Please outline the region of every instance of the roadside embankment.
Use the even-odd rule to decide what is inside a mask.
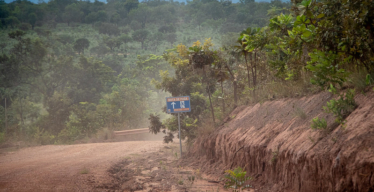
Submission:
[[[374,191],[374,94],[371,90],[367,95],[357,94],[355,98],[358,107],[347,117],[345,127],[334,123],[335,117],[331,114],[325,113],[322,108],[331,99],[332,94],[325,92],[308,97],[276,100],[250,106],[244,106],[236,108],[222,125],[214,132],[197,140],[189,151],[189,158],[195,159],[195,163],[202,167],[203,171],[222,174],[222,171],[239,166],[244,167],[248,174],[254,178],[252,183],[269,186],[270,191],[298,191],[302,192],[331,191],[355,191],[370,192]],[[315,131],[310,128],[311,120],[315,117],[326,118],[328,125],[332,130],[331,132]]]

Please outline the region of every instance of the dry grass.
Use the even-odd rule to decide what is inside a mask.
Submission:
[[[107,140],[114,139],[115,135],[114,136],[114,131],[107,129],[109,128],[106,128],[99,130],[96,135],[96,138],[99,140]]]
[[[299,117],[304,120],[308,117],[307,116],[305,112],[301,108],[297,107],[296,107],[294,111],[295,116]]]
[[[211,119],[206,119],[202,124],[202,125],[197,128],[197,135],[202,136],[206,136],[212,133],[215,129],[214,124]]]
[[[349,80],[344,84],[349,87],[354,87],[357,93],[364,91],[365,89],[368,85],[366,83],[366,77],[367,73],[365,72],[355,72],[351,74]]]
[[[309,81],[301,80],[297,81],[281,81],[275,82],[275,81],[263,84],[257,88],[256,93],[257,101],[259,102],[267,100],[271,100],[281,98],[299,97],[313,94],[319,91],[319,87],[311,85]]]
[[[88,174],[89,173],[89,169],[87,169],[86,167],[84,168],[80,171],[80,174]]]

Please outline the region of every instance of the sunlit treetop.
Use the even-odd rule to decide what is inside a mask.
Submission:
[[[187,57],[188,55],[188,51],[185,45],[181,44],[180,44],[178,45],[177,46],[177,51],[179,54],[179,56],[183,57]]]
[[[202,47],[203,50],[205,51],[210,50],[208,49],[214,45],[212,42],[211,38],[206,38],[204,43]]]
[[[192,44],[192,47],[200,47],[201,44],[199,40],[195,42]]]

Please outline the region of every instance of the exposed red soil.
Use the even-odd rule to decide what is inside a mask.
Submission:
[[[161,141],[132,141],[128,142],[96,143],[73,145],[53,145],[24,148],[17,151],[0,154],[0,191],[94,191],[98,191],[95,186],[100,183],[111,179],[106,172],[112,165],[123,159],[131,154],[138,153],[147,153],[156,151],[164,145]]]
[[[324,92],[313,96],[296,99],[282,99],[275,101],[270,101],[252,106],[245,106],[239,107],[227,118],[225,123],[214,132],[208,136],[197,140],[190,151],[185,165],[197,166],[207,173],[222,175],[224,170],[239,166],[244,167],[248,174],[254,178],[251,183],[257,191],[298,191],[302,192],[351,191],[374,192],[374,94],[371,90],[366,95],[360,94],[356,95],[355,100],[358,105],[357,109],[350,114],[344,127],[335,123],[333,115],[325,113],[322,108],[332,97],[331,93]],[[325,117],[332,132],[314,131],[310,128],[312,117]],[[300,111],[304,112],[306,116],[302,117]]]
[[[89,192],[94,191],[122,191],[126,192],[131,191],[145,192],[182,191],[226,191],[223,186],[217,183],[220,178],[212,178],[203,174],[198,170],[185,167],[179,165],[180,159],[179,144],[165,144],[160,140],[158,141],[134,141],[103,143],[95,143],[71,145],[50,145],[25,148],[14,151],[0,153],[0,191],[15,191],[19,192],[28,191],[85,191]],[[141,137],[141,134],[131,138]]]

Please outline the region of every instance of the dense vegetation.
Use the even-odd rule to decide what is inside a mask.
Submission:
[[[250,27],[240,33],[234,46],[224,45],[219,49],[211,48],[212,44],[210,39],[206,39],[203,45],[198,41],[188,48],[180,43],[175,49],[164,54],[165,59],[175,68],[175,75],[171,76],[166,72],[161,72],[162,81],[155,83],[157,88],[167,91],[174,96],[183,95],[191,95],[191,103],[199,106],[190,113],[182,115],[182,138],[187,136],[188,141],[192,141],[196,135],[204,134],[210,126],[212,131],[226,114],[225,107],[231,109],[237,106],[239,101],[246,103],[262,102],[266,100],[283,97],[295,97],[313,93],[322,90],[327,90],[336,95],[323,109],[328,113],[332,113],[336,118],[336,123],[327,126],[326,120],[315,117],[311,123],[312,129],[322,129],[328,132],[335,128],[340,124],[344,126],[346,117],[357,107],[354,100],[355,90],[363,92],[368,91],[366,87],[373,84],[374,64],[374,14],[369,11],[374,9],[374,4],[369,1],[330,1],[294,0],[291,9],[291,13],[272,15],[278,8],[274,7],[268,11],[272,16],[269,21],[267,26],[261,28]],[[177,131],[176,115],[162,123],[150,127],[159,129],[166,128],[172,132]],[[157,116],[150,115],[151,123],[158,122]],[[164,140],[170,141],[171,133]]]
[[[138,128],[148,126],[147,115],[158,112],[164,105],[161,101],[170,94],[159,91],[150,81],[161,81],[159,70],[174,72],[174,68],[168,64],[161,55],[168,49],[172,49],[179,43],[188,44],[211,37],[217,49],[221,42],[230,42],[230,38],[248,26],[259,27],[267,25],[269,9],[277,7],[277,13],[290,5],[277,0],[270,3],[257,3],[252,0],[244,1],[236,5],[228,1],[221,2],[214,0],[193,1],[185,3],[162,1],[146,1],[140,3],[136,0],[108,0],[108,3],[71,0],[54,0],[44,3],[35,4],[24,0],[18,0],[8,4],[0,0],[0,46],[1,50],[0,63],[0,140],[26,140],[42,144],[57,143],[68,143],[84,138],[95,137],[98,131]],[[205,92],[195,93],[201,97],[201,110],[205,111]]]
[[[47,3],[33,4],[24,0],[6,4],[0,0],[1,35],[0,79],[1,97],[0,138],[26,139],[44,144],[53,143],[67,143],[86,137],[93,137],[102,129],[110,130],[146,127],[151,122],[151,132],[157,133],[166,128],[168,132],[164,141],[171,141],[177,128],[177,116],[160,113],[164,108],[164,96],[191,95],[192,113],[181,114],[182,137],[192,141],[196,136],[213,130],[233,108],[241,104],[247,104],[284,97],[301,96],[326,89],[336,93],[347,88],[354,88],[358,91],[366,91],[365,87],[373,83],[374,64],[373,49],[374,27],[374,6],[370,0],[350,1],[333,1],[295,0],[291,4],[274,1],[268,3],[245,0],[235,4],[228,1],[196,0],[185,3],[162,1],[110,0],[106,3],[69,0],[53,0]],[[337,121],[344,124],[344,118],[356,106],[352,100],[353,90],[348,98],[342,93],[338,102],[329,102],[326,111],[337,114]],[[337,108],[348,104],[349,110]]]

